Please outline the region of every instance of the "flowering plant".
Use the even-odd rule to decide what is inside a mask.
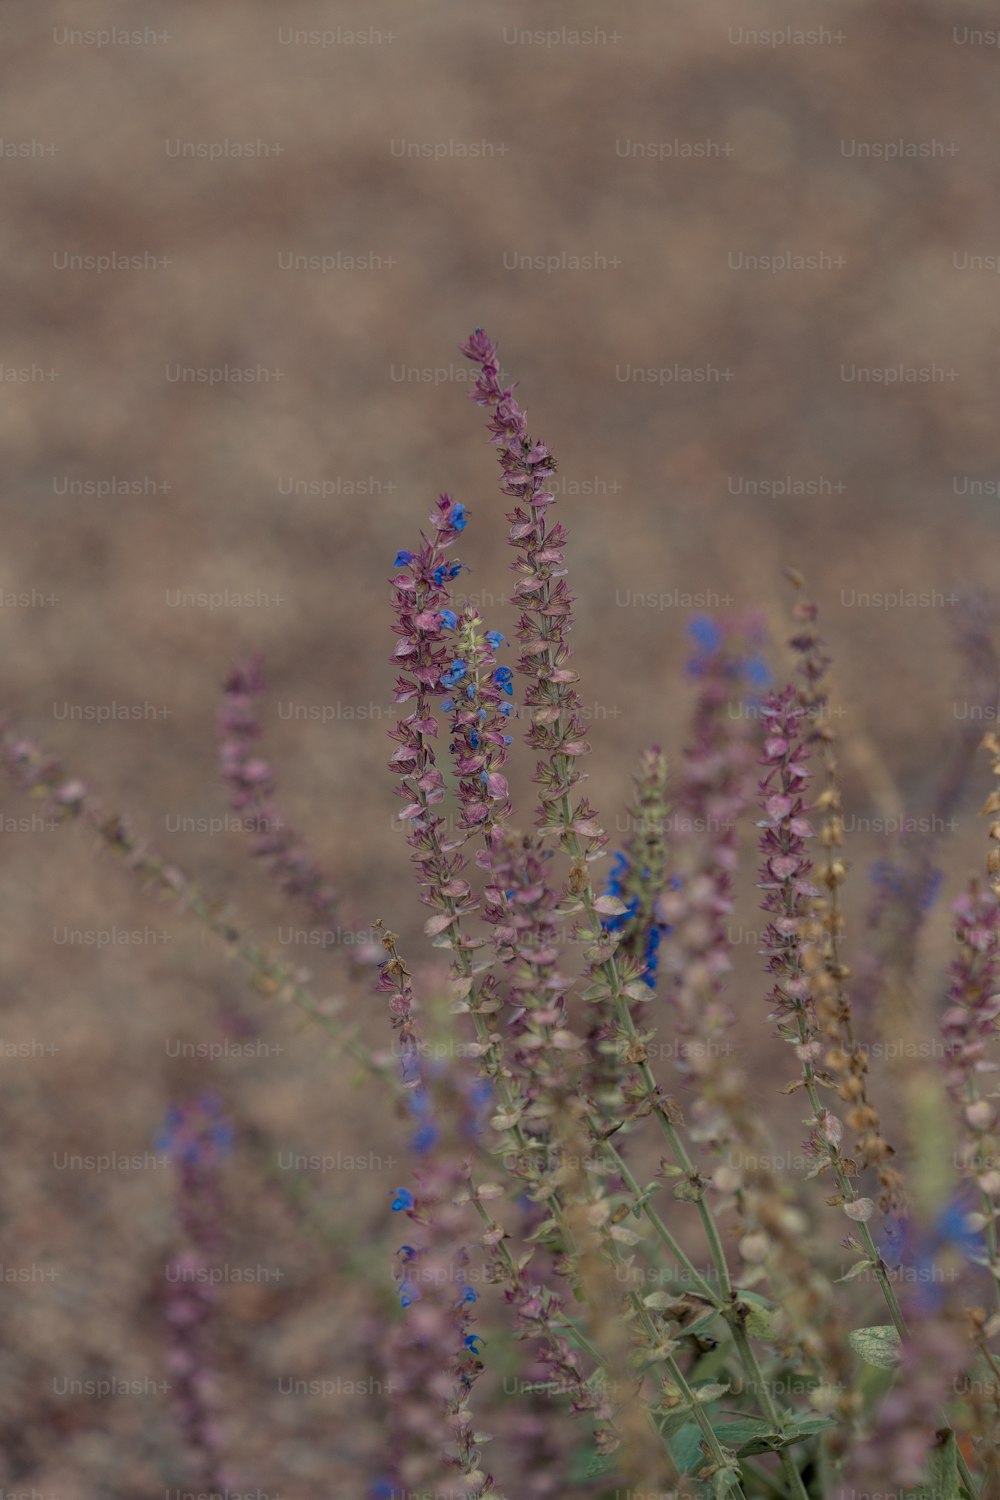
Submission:
[[[334,1034],[399,1108],[413,1167],[386,1207],[407,1229],[394,1257],[398,1306],[382,1341],[392,1382],[382,1458],[368,1492],[385,1500],[569,1496],[854,1497],[876,1493],[958,1500],[1000,1494],[1000,1249],[1000,1121],[991,1077],[999,1011],[1000,822],[981,878],[953,896],[956,957],[933,1025],[944,1065],[880,1100],[869,1066],[874,1038],[920,1039],[915,1009],[906,1003],[919,927],[936,891],[924,854],[904,847],[878,874],[871,923],[852,973],[840,891],[848,875],[836,735],[827,714],[829,658],[798,574],[786,680],[771,673],[761,618],[692,621],[691,725],[683,762],[674,770],[655,746],[639,757],[624,846],[615,852],[583,785],[590,741],[577,685],[565,526],[554,516],[556,462],[501,375],[494,343],[478,328],[462,349],[478,370],[472,397],[485,411],[507,501],[516,616],[503,633],[462,595],[458,549],[473,518],[470,506],[442,494],[414,546],[395,553],[391,583],[398,716],[390,761],[430,944],[448,971],[426,970],[422,994],[392,932],[376,923],[381,946],[355,957],[350,982],[383,995],[396,1047],[373,1055],[341,1017],[312,996],[306,976],[273,960],[241,927],[8,725],[0,743],[9,770],[64,818],[83,820],[139,875],[179,901],[229,946],[262,988],[295,1003]],[[234,808],[248,814],[255,853],[314,925],[336,920],[339,892],[277,813],[275,776],[256,748],[263,679],[256,661],[232,672],[220,716],[221,768]],[[190,1379],[182,1419],[200,1480],[218,1485],[218,1425],[205,1414],[198,1377],[206,1310],[188,1293],[172,1307],[175,1366]],[[212,1250],[202,1219],[219,1170],[218,1127],[175,1114],[169,1128],[182,1175],[190,1263]],[[759,993],[734,995],[733,882],[754,829],[763,927]],[[805,1137],[789,1171],[772,1144],[784,1093],[804,1111]],[[533,753],[534,806],[516,821],[510,776],[521,743]],[[741,1055],[738,1037],[747,1018],[771,1034]],[[995,659],[980,631],[974,647],[995,678]],[[999,776],[1000,739],[986,737]]]

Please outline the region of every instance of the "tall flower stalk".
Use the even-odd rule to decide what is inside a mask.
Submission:
[[[171,1157],[175,1165],[177,1214],[180,1244],[165,1270],[165,1317],[170,1336],[166,1365],[173,1379],[172,1405],[183,1445],[188,1479],[207,1495],[228,1494],[234,1480],[224,1460],[225,1443],[217,1384],[212,1361],[218,1294],[211,1275],[224,1241],[223,1228],[224,1209],[219,1178],[221,1165],[231,1146],[232,1132],[225,1120],[221,1104],[213,1095],[205,1095],[170,1110],[157,1142],[158,1149]]]

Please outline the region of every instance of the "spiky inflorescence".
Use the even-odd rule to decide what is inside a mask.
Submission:
[[[635,779],[635,792],[626,816],[627,837],[613,859],[602,895],[624,909],[603,918],[602,928],[618,938],[616,957],[623,983],[640,979],[650,992],[656,990],[661,958],[661,945],[667,930],[661,900],[667,880],[667,762],[661,750],[654,746],[642,754]],[[620,1046],[614,1007],[606,995],[592,1004],[586,1056],[586,1087],[595,1112],[605,1123],[621,1118],[626,1105],[621,1086]]]
[[[448,1500],[503,1500],[481,1463],[480,1445],[486,1435],[476,1432],[469,1403],[473,1383],[484,1367],[479,1355],[480,1336],[472,1331],[472,1307],[478,1299],[469,1277],[472,1226],[469,1207],[473,1194],[470,1158],[482,1128],[489,1091],[446,1061],[421,1063],[410,976],[398,952],[394,935],[382,930],[387,958],[381,967],[378,989],[393,996],[389,1008],[401,1042],[403,1078],[418,1125],[409,1144],[419,1163],[414,1170],[414,1190],[397,1188],[391,1207],[416,1225],[415,1244],[403,1244],[397,1253],[397,1280],[404,1317],[390,1332],[386,1360],[393,1396],[391,1407],[392,1451],[386,1459],[392,1481],[412,1493],[427,1490]]]
[[[729,921],[733,905],[733,879],[738,856],[739,821],[753,793],[753,750],[749,734],[752,721],[742,701],[748,686],[745,642],[756,635],[757,621],[732,620],[722,625],[704,621],[692,670],[699,685],[690,743],[686,750],[674,821],[674,879],[659,903],[671,933],[663,948],[665,991],[679,1037],[677,1065],[689,1087],[694,1134],[719,1148],[732,1139],[737,1118],[745,1108],[745,1077],[735,1062],[735,1046],[726,1038],[734,1018],[723,989],[732,966]]]
[[[827,894],[813,899],[813,908],[819,927],[819,955],[812,968],[817,1023],[826,1043],[823,1060],[846,1107],[846,1124],[855,1134],[854,1149],[861,1164],[875,1167],[880,1187],[879,1206],[885,1212],[901,1210],[905,1203],[902,1176],[893,1164],[894,1150],[884,1136],[880,1115],[871,1098],[866,1050],[856,1039],[848,981],[851,973],[842,957],[841,944],[844,922],[839,892],[847,871],[839,851],[843,848],[843,812],[836,754],[836,735],[830,720],[827,675],[831,660],[816,629],[817,607],[804,597],[795,604],[794,615],[799,628],[789,643],[798,656],[803,685],[799,689],[799,702],[809,716],[806,743],[819,754],[825,782],[812,808],[818,819],[818,841],[823,853],[818,877]],[[792,574],[793,582],[804,588],[800,574]]]
[[[561,523],[548,524],[546,512],[556,497],[546,487],[556,468],[548,446],[529,437],[526,416],[509,389],[500,385],[496,349],[482,329],[477,329],[461,350],[480,367],[471,397],[492,413],[489,426],[503,469],[502,492],[518,503],[508,515],[511,543],[521,555],[512,566],[518,577],[513,595],[521,608],[518,632],[521,647],[517,671],[528,680],[524,701],[532,723],[526,742],[541,753],[534,777],[541,789],[538,824],[544,836],[556,837],[563,848],[577,856],[575,833],[591,854],[604,847],[607,837],[591,823],[593,812],[583,799],[566,819],[571,797],[582,775],[578,761],[590,749],[576,689],[577,674],[568,666],[573,597],[566,584],[563,550],[567,536]]]
[[[1000,1175],[996,1170],[996,1106],[982,1094],[980,1085],[985,1073],[994,1073],[997,1064],[989,1057],[989,1045],[995,1038],[1000,1007],[1000,994],[995,993],[1000,959],[1000,907],[992,891],[982,891],[975,883],[952,904],[959,953],[952,963],[948,1005],[940,1023],[945,1044],[945,1081],[963,1122],[963,1139],[958,1165],[964,1175],[976,1177],[989,1198],[994,1216],[1000,1193]]]
[[[224,1467],[218,1393],[211,1359],[217,1292],[211,1280],[212,1265],[223,1242],[223,1204],[218,1172],[231,1146],[232,1132],[225,1119],[220,1101],[212,1095],[203,1095],[187,1104],[170,1108],[156,1147],[173,1159],[177,1174],[177,1213],[182,1244],[166,1268],[165,1316],[169,1332],[167,1367],[174,1380],[172,1403],[184,1450],[189,1479],[207,1494],[227,1493],[233,1484],[233,1474]]]
[[[323,929],[335,929],[338,919],[338,898],[333,884],[312,859],[302,839],[284,822],[274,800],[276,784],[273,768],[256,750],[261,733],[260,702],[266,687],[260,657],[236,665],[224,684],[224,695],[218,712],[219,771],[229,791],[230,805],[253,836],[253,852],[269,869],[284,890],[301,902],[312,923]]]
[[[1000,1013],[1000,994],[996,994],[1000,963],[1000,822],[991,822],[990,837],[993,843],[988,859],[990,888],[984,891],[976,880],[952,905],[959,951],[951,966],[948,1005],[940,1023],[945,1046],[945,1083],[960,1115],[962,1134],[956,1165],[963,1176],[974,1179],[979,1189],[982,1225],[994,1280],[996,1305],[1000,1306],[1000,1169],[1000,1119],[996,1106],[997,1089],[982,1090],[985,1075],[997,1072],[995,1056],[990,1056],[990,1044],[995,1041]],[[1000,739],[994,734],[987,735],[984,746],[992,754],[994,775],[1000,776]],[[1000,810],[1000,791],[995,790],[987,800],[983,812],[993,819]]]
[[[446,694],[456,662],[446,635],[441,613],[450,600],[448,581],[458,576],[462,564],[447,560],[447,552],[466,525],[466,509],[443,496],[432,518],[434,537],[423,537],[418,551],[399,551],[394,562],[402,570],[393,577],[393,604],[397,618],[392,630],[401,637],[392,659],[407,674],[397,678],[395,701],[400,704],[415,700],[415,711],[401,719],[389,736],[399,744],[389,763],[401,780],[395,793],[407,803],[399,817],[412,826],[408,837],[424,903],[448,918],[441,929],[452,924],[456,902],[464,902],[469,894],[468,884],[459,877],[465,863],[460,854],[451,859],[446,843],[444,819],[430,810],[444,798],[444,776],[436,766],[432,742],[438,735],[438,722],[431,711],[433,702]],[[461,525],[454,524],[456,510]]]

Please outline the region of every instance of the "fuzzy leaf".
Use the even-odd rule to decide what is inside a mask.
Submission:
[[[857,1262],[841,1277],[836,1279],[837,1283],[849,1281],[854,1279],[870,1268],[870,1262],[866,1259]]]
[[[452,925],[454,918],[450,913],[438,913],[427,920],[424,925],[424,931],[427,936],[434,937],[443,932]]]
[[[768,1340],[775,1336],[776,1315],[778,1311],[773,1302],[760,1294],[748,1291],[740,1291],[740,1300],[747,1308],[745,1326],[748,1333],[753,1337]]]
[[[767,1420],[759,1419],[748,1419],[736,1422],[713,1425],[721,1446],[742,1457],[761,1453],[779,1451],[801,1442],[835,1424],[828,1417],[796,1416],[789,1419],[783,1433],[774,1432]],[[701,1464],[701,1430],[696,1424],[688,1424],[674,1436],[669,1445],[678,1467],[684,1472],[691,1472]]]
[[[954,1432],[948,1431],[943,1442],[938,1442],[932,1450],[926,1467],[927,1483],[920,1486],[913,1492],[914,1500],[959,1500],[962,1494],[957,1461],[957,1448]]]
[[[694,1393],[699,1404],[705,1404],[717,1400],[731,1389],[730,1384],[708,1383],[695,1389]]]
[[[651,1310],[664,1310],[673,1306],[677,1300],[677,1294],[665,1291],[658,1291],[649,1294],[642,1299],[643,1305]]]
[[[609,895],[604,895],[595,899],[593,903],[594,910],[604,916],[617,916],[626,912],[628,908],[619,898]]]
[[[900,1337],[893,1325],[877,1325],[850,1331],[847,1339],[852,1347],[866,1363],[884,1368],[892,1368],[897,1362]]]

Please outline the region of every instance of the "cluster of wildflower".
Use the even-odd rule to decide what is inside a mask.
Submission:
[[[517,666],[502,665],[505,638],[458,596],[454,546],[469,525],[467,506],[441,495],[418,547],[395,554],[393,578],[397,721],[392,764],[431,945],[448,953],[450,1011],[476,1038],[447,1064],[424,1055],[411,976],[384,927],[379,975],[402,1063],[391,1073],[303,987],[304,976],[271,962],[224,912],[26,740],[0,728],[0,755],[21,784],[115,849],[135,876],[190,910],[245,961],[259,989],[294,1001],[329,1028],[402,1106],[413,1165],[389,1206],[408,1226],[395,1263],[399,1307],[381,1343],[393,1391],[383,1463],[372,1495],[500,1500],[472,1413],[493,1331],[474,1287],[480,1267],[500,1295],[528,1373],[592,1428],[588,1476],[653,1492],[744,1495],[828,1493],[914,1488],[971,1497],[1000,1487],[999,1404],[971,1393],[960,1409],[978,1437],[972,1448],[947,1427],[960,1374],[985,1367],[1000,1379],[1000,1316],[976,1300],[1000,1283],[1000,1130],[996,1090],[985,1088],[1000,1011],[1000,820],[992,825],[988,894],[976,884],[953,905],[958,946],[942,1028],[946,1048],[943,1083],[960,1121],[959,1194],[934,1216],[904,1220],[900,1244],[868,1228],[877,1207],[857,1186],[863,1169],[878,1173],[881,1208],[902,1219],[902,1183],[869,1093],[866,1051],[856,1040],[842,947],[843,813],[816,607],[801,598],[795,607],[798,684],[772,693],[757,619],[693,621],[695,715],[675,788],[657,747],[641,758],[629,833],[599,894],[591,872],[609,840],[580,787],[589,742],[569,646],[574,602],[566,583],[564,527],[552,521],[554,458],[501,378],[495,347],[479,328],[462,348],[479,369],[472,398],[488,411],[515,554]],[[807,1177],[825,1174],[828,1204],[852,1221],[843,1245],[862,1256],[841,1281],[868,1274],[880,1285],[892,1324],[848,1332],[830,1267],[792,1178],[771,1165],[763,1112],[727,1038],[737,824],[749,804],[757,726],[762,725],[760,853],[770,1014],[799,1067],[788,1089],[808,1098]],[[221,1246],[220,1168],[232,1138],[218,1101],[208,1096],[171,1111],[159,1143],[176,1161],[180,1236],[167,1295],[170,1359],[191,1475],[206,1494],[227,1487],[210,1355],[215,1286],[202,1274]],[[253,660],[231,673],[219,719],[221,771],[262,859],[321,925],[334,920],[336,891],[276,815],[274,774],[259,754],[261,667]],[[941,881],[927,848],[905,845],[875,875],[879,947],[863,980],[878,986],[879,1020],[916,976],[916,936]],[[576,1479],[537,1406],[512,1423],[510,1462],[536,1467],[512,1483],[538,1500],[568,1491]],[[539,795],[532,831],[515,831],[508,764],[514,718],[524,719]],[[689,1121],[656,1079],[651,1041],[669,1024]],[[984,692],[997,662],[981,622],[972,622],[965,649]],[[858,1376],[854,1349],[896,1370],[882,1402]],[[636,1177],[648,1127],[664,1151],[645,1186]],[[937,799],[955,805],[969,733]],[[697,1214],[712,1269],[697,1265],[685,1233]],[[898,1300],[890,1282],[893,1259],[918,1283]],[[801,1378],[809,1401],[783,1398],[786,1374]],[[913,1172],[922,1206],[932,1169]],[[1000,776],[1000,737],[987,738]],[[446,736],[452,776],[437,749]]]
[[[514,709],[504,698],[513,696],[511,669],[496,665],[496,653],[505,639],[497,630],[484,631],[477,613],[469,607],[460,619],[450,609],[442,612],[445,628],[454,631],[461,656],[455,659],[441,678],[442,684],[453,691],[453,696],[442,700],[441,711],[451,714],[451,748],[458,780],[457,794],[460,811],[460,827],[467,830],[481,830],[489,840],[511,811],[507,782],[502,773],[511,739],[506,722]]]
[[[738,857],[738,820],[752,796],[751,718],[729,711],[766,685],[769,671],[756,649],[761,628],[757,618],[719,623],[705,617],[691,624],[697,650],[689,670],[699,686],[690,743],[686,750],[677,803],[680,814],[674,852],[675,879],[660,903],[672,929],[666,952],[667,994],[678,1035],[685,1040],[676,1060],[693,1093],[694,1135],[721,1147],[731,1136],[733,1117],[743,1095],[744,1079],[731,1058],[735,1050],[726,1040],[733,1018],[722,991],[732,964],[728,925],[733,903],[733,877]]]
[[[844,922],[839,893],[847,871],[839,852],[843,846],[842,802],[835,747],[836,735],[828,715],[827,673],[831,662],[816,628],[817,606],[801,597],[792,609],[798,628],[788,644],[797,656],[803,682],[798,700],[810,717],[811,727],[805,743],[820,756],[825,782],[813,808],[818,820],[818,841],[824,856],[818,878],[827,893],[812,900],[817,944],[808,949],[807,960],[813,985],[817,1024],[827,1043],[822,1061],[846,1107],[845,1123],[855,1134],[854,1150],[861,1164],[875,1167],[880,1187],[879,1206],[885,1212],[898,1210],[904,1202],[902,1176],[891,1160],[896,1153],[886,1138],[867,1083],[867,1052],[856,1044],[851,1001],[846,983],[851,974],[840,953]],[[922,880],[924,889],[907,893],[898,910],[925,912],[934,901],[939,875],[921,863],[904,872],[894,872],[890,863],[883,876],[886,887],[896,878]],[[805,585],[800,573],[792,572],[792,580],[801,589]]]
[[[396,680],[395,702],[402,704],[415,699],[415,710],[400,720],[389,736],[399,745],[389,764],[401,779],[395,793],[406,803],[399,817],[412,825],[407,837],[423,894],[421,900],[437,913],[427,928],[431,936],[443,933],[466,908],[470,887],[460,874],[466,863],[460,854],[451,855],[454,844],[444,838],[444,820],[432,811],[444,798],[445,778],[435,763],[432,741],[438,736],[438,721],[432,711],[433,700],[440,699],[462,679],[466,665],[454,655],[447,637],[448,625],[442,616],[450,602],[449,584],[464,566],[446,555],[468,522],[466,508],[443,495],[432,517],[433,537],[423,537],[419,550],[396,553],[395,566],[401,569],[392,579],[396,622],[392,629],[400,638],[393,657],[406,673]]]
[[[760,786],[764,817],[760,822],[762,863],[759,887],[766,894],[761,908],[771,917],[764,935],[767,970],[774,978],[769,1019],[777,1020],[778,1035],[795,1047],[799,1060],[812,1066],[820,1054],[813,997],[803,962],[806,926],[817,890],[809,877],[812,867],[804,842],[813,837],[813,829],[806,815],[805,792],[810,777],[803,728],[804,710],[797,704],[795,692],[790,686],[782,692],[770,694],[761,711],[766,726],[762,760],[767,769]]]
[[[997,1122],[996,1106],[981,1093],[980,1081],[995,1068],[988,1051],[1000,1012],[1000,994],[996,993],[1000,961],[1000,906],[992,891],[983,891],[975,883],[952,903],[958,952],[952,964],[948,1006],[940,1022],[945,1045],[945,1081],[966,1126],[961,1163],[964,1171],[980,1177],[980,1184],[1000,1199],[1000,1175],[993,1165],[995,1154],[990,1145]]]
[[[660,949],[662,938],[670,929],[660,914],[658,897],[652,894],[662,889],[662,884],[649,863],[635,864],[629,852],[622,850],[614,854],[605,885],[603,894],[622,902],[624,911],[602,919],[602,925],[606,930],[623,936],[619,950],[620,956],[631,955],[637,959],[640,979],[652,990],[656,989],[660,963]]]
[[[304,839],[287,824],[275,799],[276,781],[272,765],[258,753],[261,735],[260,706],[265,688],[262,661],[258,656],[236,665],[226,680],[218,714],[219,768],[221,777],[228,790],[230,806],[252,837],[252,852],[269,870],[283,890],[301,904],[315,928],[331,932],[343,919],[340,900],[333,882],[315,861]],[[370,963],[377,959],[378,949],[372,945],[358,945],[350,950],[353,962]]]
[[[166,1268],[165,1313],[169,1336],[167,1367],[173,1379],[173,1405],[190,1480],[206,1492],[225,1491],[233,1485],[233,1475],[224,1466],[222,1456],[224,1436],[220,1422],[217,1383],[210,1359],[218,1290],[208,1273],[222,1243],[223,1205],[219,1176],[221,1167],[232,1147],[233,1133],[218,1097],[204,1093],[189,1103],[170,1107],[156,1143],[157,1150],[173,1159],[177,1175],[177,1216],[183,1244]]]
[[[521,555],[512,566],[518,577],[514,592],[521,609],[517,634],[521,645],[517,671],[528,679],[524,702],[532,724],[526,742],[542,754],[534,778],[541,788],[539,825],[546,836],[556,836],[568,850],[568,826],[560,812],[582,775],[578,760],[589,750],[578,694],[573,685],[579,677],[568,665],[573,598],[565,582],[564,553],[566,534],[561,523],[548,524],[546,513],[556,498],[545,486],[556,470],[548,445],[529,438],[526,416],[509,389],[501,387],[496,349],[482,329],[477,329],[461,349],[480,369],[471,397],[492,412],[489,427],[503,467],[502,491],[517,503],[509,515],[511,543]],[[592,810],[584,799],[575,808],[571,831],[585,840],[590,853],[603,847],[607,839],[592,823]]]
[[[425,1490],[459,1500],[502,1500],[482,1466],[479,1445],[485,1435],[475,1432],[468,1399],[474,1382],[484,1365],[479,1355],[480,1336],[472,1331],[472,1306],[479,1299],[467,1276],[469,1256],[470,1157],[483,1130],[485,1112],[493,1096],[489,1086],[461,1076],[444,1062],[421,1064],[411,977],[397,950],[395,935],[382,931],[387,958],[380,968],[378,990],[391,994],[390,1013],[402,1047],[401,1073],[416,1126],[409,1145],[420,1164],[414,1170],[414,1188],[397,1188],[390,1207],[418,1226],[417,1244],[404,1243],[397,1252],[397,1284],[404,1317],[391,1332],[386,1360],[393,1379],[391,1479],[405,1491]]]

